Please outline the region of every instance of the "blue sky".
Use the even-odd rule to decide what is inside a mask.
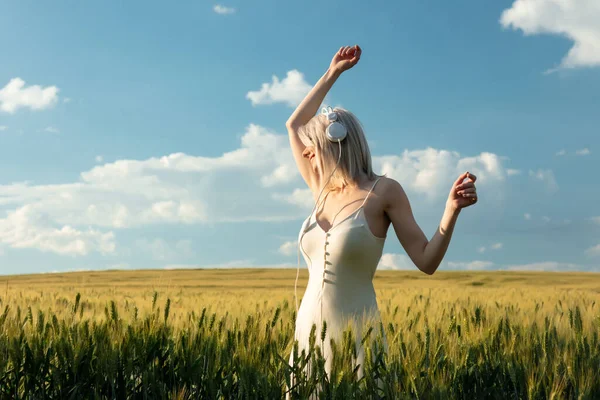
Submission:
[[[465,168],[478,176],[479,203],[461,212],[449,250],[440,269],[503,269],[600,271],[599,98],[600,72],[600,5],[592,0],[571,0],[568,7],[554,0],[478,2],[348,2],[208,1],[151,2],[37,2],[25,0],[0,5],[0,33],[3,55],[0,70],[0,274],[7,274],[118,268],[239,267],[251,266],[296,267],[296,238],[302,221],[311,210],[310,198],[291,158],[284,123],[304,93],[317,81],[340,46],[359,44],[364,51],[360,63],[337,81],[326,102],[352,110],[364,123],[377,171],[397,179],[405,188],[419,224],[430,238],[439,223],[451,184]],[[414,269],[390,228],[380,269]]]

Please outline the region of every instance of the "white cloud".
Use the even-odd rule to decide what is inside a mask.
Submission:
[[[584,149],[577,150],[576,153],[577,155],[581,155],[582,156],[591,154],[591,150],[590,152],[589,148],[582,148]]]
[[[546,187],[549,191],[554,192],[558,190],[558,185],[553,174],[552,170],[548,169],[544,170],[539,168],[537,171],[529,170],[529,176],[537,180],[541,181],[545,183]]]
[[[590,218],[592,222],[596,222],[595,223],[600,225],[600,216],[595,216],[597,217],[592,217]]]
[[[74,272],[89,272],[94,271],[94,269],[86,268],[68,268],[70,269],[58,270],[54,270],[43,272],[40,273],[44,274],[48,273],[51,274],[62,274]]]
[[[274,186],[280,184],[284,184],[293,181],[296,176],[297,168],[295,164],[289,163],[284,163],[276,167],[270,174],[266,175],[261,178],[261,182],[264,187],[269,187]]]
[[[35,248],[45,252],[52,252],[63,255],[86,255],[92,251],[96,251],[105,254],[113,253],[115,249],[114,236],[113,232],[104,233],[90,228],[86,230],[79,230],[69,225],[62,225],[56,226],[38,213],[35,205],[26,205],[8,213],[7,217],[0,220],[0,242],[15,248]]]
[[[494,263],[490,261],[474,260],[475,261],[455,262],[448,261],[445,265],[440,266],[440,270],[447,268],[451,270],[498,270],[521,271],[564,271],[569,270],[576,271],[587,270],[584,266],[572,263],[566,263],[551,261],[538,262],[522,264],[510,264],[502,265]]]
[[[450,262],[452,261],[447,262],[448,269],[467,270],[481,270],[490,269],[495,263],[488,261],[475,260],[468,262]]]
[[[531,263],[525,264],[507,265],[502,268],[506,270],[523,271],[549,271],[572,270],[583,270],[582,266],[576,264],[570,263],[564,263],[552,261],[547,261],[545,262]]]
[[[286,136],[276,134],[257,125],[250,125],[241,139],[241,147],[217,157],[192,156],[181,153],[143,160],[120,160],[95,167],[82,173],[79,181],[71,183],[36,185],[26,182],[0,185],[0,206],[10,211],[7,218],[0,217],[0,242],[14,247],[35,247],[60,253],[86,254],[94,248],[107,249],[103,243],[108,240],[104,234],[113,234],[109,230],[144,226],[159,223],[179,223],[188,224],[224,222],[290,220],[299,219],[304,212],[284,201],[274,199],[271,190],[257,189],[257,187],[286,186],[298,182],[299,175],[293,167],[294,163]],[[62,234],[63,241],[70,237],[73,244],[58,245],[48,244],[41,238]],[[39,239],[30,239],[27,246],[15,235],[20,230]],[[290,171],[288,176],[272,174],[281,167]],[[64,226],[73,230],[60,233]],[[25,213],[28,218],[15,218]]]
[[[41,110],[49,107],[56,103],[58,98],[57,94],[59,90],[56,86],[50,86],[43,88],[38,85],[34,85],[25,87],[25,82],[19,78],[12,78],[4,88],[0,89],[0,110],[11,114],[16,112],[20,108],[29,108],[33,110]]]
[[[71,102],[71,98],[66,97],[63,99],[63,103],[67,103]]]
[[[122,262],[121,263],[117,263],[106,266],[106,269],[111,270],[120,270],[131,269],[131,268],[130,264]]]
[[[224,5],[216,5],[213,7],[213,11],[218,14],[224,15],[231,14],[235,13],[235,8],[223,6]]]
[[[5,130],[9,128],[6,126],[0,125],[0,131],[4,131]]]
[[[566,150],[562,149],[555,154],[558,156],[562,156],[566,154]]]
[[[101,155],[97,155],[95,158],[95,161],[99,163],[103,162],[103,157]]]
[[[521,171],[516,169],[510,169],[510,168],[506,170],[508,176],[512,176],[521,174]]]
[[[0,185],[0,206],[9,211],[6,218],[0,217],[0,242],[13,247],[24,247],[21,239],[15,238],[15,232],[22,230],[34,237],[48,237],[66,227],[68,234],[62,233],[63,241],[70,240],[68,245],[48,245],[41,239],[29,240],[27,246],[63,253],[86,254],[94,250],[108,252],[115,245],[112,230],[147,226],[154,224],[205,224],[256,221],[302,220],[313,206],[312,194],[305,186],[297,172],[286,135],[280,135],[260,126],[251,123],[242,136],[240,147],[216,157],[195,156],[179,153],[139,160],[124,159],[96,166],[81,173],[77,182],[37,185],[26,182]],[[409,193],[414,192],[421,197],[437,199],[442,195],[447,196],[452,183],[460,173],[468,169],[479,177],[479,187],[485,187],[491,196],[500,196],[503,191],[500,185],[506,174],[498,156],[486,152],[474,157],[461,157],[458,153],[428,148],[424,150],[406,151],[400,156],[374,157],[375,168],[400,181]],[[28,216],[19,220],[15,215]]]
[[[291,107],[296,107],[304,98],[312,88],[305,80],[302,73],[294,69],[287,72],[287,76],[281,82],[278,77],[274,75],[271,83],[263,83],[260,90],[256,91],[251,91],[247,93],[246,98],[250,100],[253,105],[262,105],[278,103],[284,103]]]
[[[54,133],[58,133],[60,132],[59,129],[49,126],[44,129],[45,132]]]
[[[558,68],[568,68],[600,66],[600,10],[600,3],[596,0],[516,0],[509,9],[504,10],[499,21],[504,28],[521,29],[525,35],[546,34],[553,34],[563,36],[574,42],[573,46],[563,58]]]
[[[410,258],[406,254],[384,253],[381,257],[378,267],[378,269],[385,270],[414,270],[417,268]]]
[[[596,245],[589,248],[585,251],[585,254],[589,256],[600,256],[600,243]]]
[[[550,222],[551,218],[550,220],[550,217],[546,216],[542,216],[542,218],[544,221],[545,222]]]
[[[478,252],[480,253],[484,253],[486,251],[486,247],[484,246],[482,246],[478,248]]]
[[[272,198],[276,200],[286,202],[301,208],[310,210],[314,205],[314,199],[312,193],[310,189],[294,189],[292,193],[290,194],[273,193]]]
[[[279,252],[284,255],[289,256],[290,256],[297,253],[297,242],[295,241],[288,241],[284,243],[279,247]]]
[[[462,172],[469,171],[477,177],[476,186],[480,192],[485,191],[489,193],[494,193],[495,198],[501,198],[503,193],[499,184],[505,181],[507,173],[500,156],[487,152],[483,152],[478,155],[469,157],[463,157],[456,151],[440,150],[429,147],[423,150],[405,150],[401,156],[378,156],[372,158],[375,169],[400,182],[405,189],[424,197],[428,200],[435,200],[448,195],[452,184]]]
[[[530,220],[531,218],[531,214],[527,213],[524,214],[524,219],[526,220]]]
[[[282,268],[296,268],[297,266],[293,264],[286,263],[276,264],[257,264],[250,260],[234,260],[229,262],[214,264],[168,264],[164,266],[164,269],[170,269],[168,270],[179,269],[223,269],[246,268],[267,268],[271,269]]]

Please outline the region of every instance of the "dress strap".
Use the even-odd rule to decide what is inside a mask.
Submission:
[[[361,205],[357,210],[362,209],[364,206],[369,196],[374,189],[376,185],[381,178],[380,176],[374,183],[370,190],[365,197],[362,204]]]

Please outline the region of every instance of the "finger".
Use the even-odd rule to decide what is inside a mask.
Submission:
[[[460,195],[467,193],[476,193],[476,189],[474,188],[468,188],[466,189],[460,190],[456,193]]]
[[[477,177],[474,175],[467,172],[468,176],[467,174],[467,178],[471,179],[474,183],[476,181]]]
[[[462,182],[466,177],[468,173],[468,171],[459,176],[458,178],[454,183],[454,185],[455,187],[461,184]]]
[[[354,55],[352,59],[351,60],[352,63],[355,64],[359,61],[360,57],[360,51],[356,49],[356,47],[355,46],[352,50]]]
[[[456,188],[459,189],[463,189],[471,187],[475,187],[474,183],[470,181],[469,181],[462,183],[457,186]]]
[[[466,193],[462,195],[463,197],[476,198],[478,197],[476,193]]]
[[[342,46],[338,51],[338,53],[340,56],[343,55],[344,46]]]
[[[351,48],[350,46],[346,46],[344,53],[345,56],[348,56],[350,53]]]

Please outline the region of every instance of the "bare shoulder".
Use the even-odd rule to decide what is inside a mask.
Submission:
[[[394,179],[383,176],[380,182],[381,187],[379,192],[382,200],[383,205],[385,210],[399,206],[408,201],[406,194],[402,186],[399,182]]]

